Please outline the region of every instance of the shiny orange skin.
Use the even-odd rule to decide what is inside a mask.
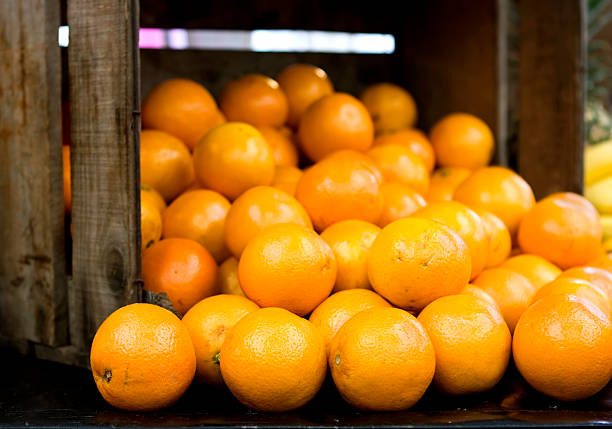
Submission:
[[[260,309],[255,303],[242,296],[221,294],[206,298],[196,304],[185,314],[182,321],[189,331],[196,354],[196,379],[202,383],[219,385],[223,383],[217,354],[220,353],[221,347],[228,333],[238,321],[248,314]]]
[[[163,238],[187,238],[197,241],[209,251],[217,263],[224,261],[229,255],[229,251],[225,244],[223,235],[227,216],[231,204],[222,194],[210,190],[200,189],[183,193],[171,203],[163,214]]]
[[[334,253],[337,265],[337,274],[333,292],[349,289],[361,288],[371,289],[367,272],[367,261],[373,242],[380,231],[379,227],[371,223],[359,220],[345,220],[333,224],[324,230],[320,236],[330,247]]]
[[[223,88],[219,97],[220,108],[228,121],[234,121],[245,122],[255,126],[267,126],[278,127],[284,124],[288,115],[288,105],[287,98],[277,82],[273,79],[259,74],[247,74],[231,81]]]
[[[506,268],[498,267],[484,270],[477,278],[472,281],[473,285],[482,289],[492,297],[496,301],[505,320],[511,332],[513,332],[517,322],[523,313],[530,304],[536,290],[529,280],[525,276]]]
[[[301,407],[313,398],[320,388],[326,376],[326,360],[325,343],[319,330],[308,321],[280,308],[265,308],[253,312],[242,318],[228,334],[221,348],[220,361],[221,371],[224,381],[234,396],[245,405],[256,410],[267,412],[281,412],[288,411]]]
[[[381,214],[383,206],[383,198],[380,192],[380,173],[371,161],[365,155],[355,152],[343,151],[319,162],[306,170],[296,186],[296,199],[303,205],[310,217],[316,230],[321,231],[336,222],[348,219],[358,219],[373,223],[377,222]]]
[[[609,381],[612,375],[612,329],[610,318],[589,301],[573,295],[553,295],[540,300],[527,309],[516,328],[513,339],[513,354],[516,365],[520,373],[531,386],[544,394],[563,401],[573,401],[589,397],[601,390]]]
[[[429,304],[419,315],[417,319],[428,334],[433,344],[436,356],[436,364],[434,383],[439,390],[449,395],[462,395],[487,391],[494,387],[504,375],[511,353],[511,334],[501,314],[486,303],[473,296],[462,294],[442,297]]]
[[[141,200],[141,212],[140,216],[141,228],[141,251],[155,243],[161,238],[162,232],[162,217],[156,207],[151,201]]]
[[[328,357],[330,344],[339,329],[352,317],[358,313],[371,308],[380,307],[392,307],[384,298],[370,290],[362,289],[351,289],[341,291],[333,294],[321,303],[312,313],[309,317],[309,321],[319,329],[323,336],[326,346]]]
[[[383,197],[383,208],[382,213],[377,223],[381,228],[396,220],[407,217],[422,207],[426,206],[426,201],[420,194],[413,190],[411,186],[402,183],[392,182],[387,182],[382,184],[380,189]]]
[[[373,289],[397,307],[412,311],[418,311],[439,297],[457,293],[468,283],[471,271],[469,249],[459,235],[447,227],[433,220],[411,217],[392,222],[381,231],[372,245],[368,262],[368,276]]]
[[[501,311],[500,308],[494,299],[486,292],[482,289],[478,287],[471,284],[467,284],[459,293],[472,296],[480,300],[497,312],[501,315]]]
[[[581,196],[582,201],[576,202],[566,198],[555,196],[550,196],[538,202],[525,216],[521,222],[518,234],[518,242],[523,252],[536,254],[545,258],[563,269],[583,265],[598,256],[603,232],[601,223],[595,209]]]
[[[318,67],[308,64],[302,64],[296,63],[286,67],[277,75],[277,81],[287,97],[289,109],[287,123],[293,127],[298,125],[302,115],[309,106],[320,98],[333,92],[333,86],[325,71]]]
[[[141,184],[147,185],[158,191],[167,203],[171,201],[188,187],[194,180],[194,170],[191,155],[188,149],[182,141],[164,132],[156,130],[142,130],[140,137],[140,164]]]
[[[457,187],[472,174],[472,170],[466,168],[456,167],[442,167],[433,171],[432,175],[430,177],[430,184],[428,192],[425,197],[428,202],[452,201],[453,195]]]
[[[476,171],[459,185],[454,192],[453,199],[473,208],[489,211],[501,219],[507,226],[511,236],[515,237],[520,222],[527,212],[531,210],[535,204],[535,198],[532,190],[527,182],[511,170],[504,167],[494,166],[480,169]]]
[[[388,133],[411,127],[415,125],[417,118],[417,107],[415,102],[410,93],[403,88],[395,84],[383,82],[375,84],[368,87],[363,91],[359,97],[366,107],[372,117],[376,133],[379,134]]]
[[[423,327],[409,312],[396,308],[376,307],[361,312],[350,318],[339,330],[330,344],[328,362],[333,380],[341,396],[352,406],[362,410],[373,411],[397,411],[410,408],[420,399],[430,384],[435,372],[435,352],[430,339]]]
[[[374,127],[369,114],[364,105],[357,98],[345,93],[332,93],[321,98],[309,106],[303,114],[300,121],[298,132],[301,147],[308,158],[314,161],[318,161],[333,152],[344,149],[349,149],[363,152],[370,148],[373,142],[374,134]]]
[[[501,219],[492,213],[477,208],[475,211],[479,216],[483,222],[488,238],[488,252],[486,268],[492,268],[501,265],[509,256],[511,252],[512,240],[508,229]]]
[[[602,268],[599,268],[587,266],[588,267],[575,267],[562,272],[559,277],[564,278],[569,278],[582,279],[587,281],[598,287],[606,292],[608,296],[612,299],[612,273]]]
[[[70,145],[62,145],[62,162],[63,184],[63,191],[64,211],[70,214],[72,205],[71,182],[70,152]]]
[[[147,248],[142,255],[142,277],[145,290],[166,294],[174,309],[180,314],[184,314],[194,305],[202,299],[217,293],[217,282],[218,268],[214,260],[208,251],[196,241],[183,238],[168,238],[160,241]]]
[[[610,299],[607,291],[594,284],[583,279],[568,277],[560,277],[543,286],[537,291],[532,300],[532,304],[548,296],[561,294],[566,295],[575,295],[586,299],[603,311],[606,314],[610,315]]]
[[[435,166],[435,154],[433,148],[426,135],[420,130],[412,128],[408,128],[389,133],[380,135],[375,138],[373,145],[375,146],[390,143],[403,145],[409,149],[415,154],[421,158],[427,168],[428,172],[432,172]]]
[[[434,149],[438,165],[445,167],[460,167],[474,170],[489,165],[494,149],[494,136],[488,125],[476,116],[464,113],[453,113],[442,118],[432,127],[429,137]]]
[[[337,266],[333,251],[311,228],[291,223],[271,225],[260,232],[250,240],[243,252],[239,262],[239,280],[245,295],[262,307],[281,307],[301,316],[308,314],[331,294],[336,278]]]
[[[257,128],[265,139],[271,148],[276,166],[280,165],[297,167],[298,163],[298,152],[291,139],[282,133],[279,129],[269,126],[258,126]]]
[[[188,330],[173,313],[153,304],[137,303],[122,307],[115,311],[99,326],[92,343],[90,357],[91,370],[97,387],[104,399],[113,406],[127,411],[151,411],[168,407],[178,400],[190,385],[195,374],[196,362],[194,349]]]
[[[471,264],[472,269],[470,279],[475,278],[485,267],[489,252],[489,242],[485,226],[481,218],[472,210],[460,203],[452,201],[434,203],[426,206],[413,213],[412,216],[433,220],[442,223],[458,234],[463,240],[467,246],[470,254]]]
[[[525,276],[532,284],[536,290],[557,278],[562,272],[556,265],[539,256],[531,254],[521,254],[512,257],[503,262],[501,266],[509,269]]]
[[[229,122],[213,129],[202,139],[194,149],[193,160],[197,180],[205,187],[216,191],[224,195],[231,200],[235,199],[245,191],[252,187],[261,185],[265,186],[271,184],[274,177],[275,167],[274,157],[271,148],[259,131],[246,123],[234,122]]]
[[[608,253],[597,257],[590,261],[586,265],[593,267],[600,268],[604,269],[612,273],[612,253]]]
[[[275,171],[274,178],[270,186],[274,187],[283,191],[287,193],[292,196],[295,196],[298,181],[299,181],[303,174],[301,170],[296,167],[288,166],[277,165]]]
[[[160,193],[153,188],[146,185],[141,185],[140,194],[141,202],[146,200],[154,206],[158,210],[160,214],[164,214],[163,213],[167,207],[167,205]]]
[[[429,175],[426,166],[420,157],[403,145],[390,143],[373,146],[366,154],[372,159],[383,175],[386,181],[404,183],[411,186],[414,190],[423,195],[427,193],[429,185]]]
[[[163,131],[179,139],[192,149],[201,138],[213,127],[219,124],[221,120],[216,103],[208,90],[201,85],[191,80],[185,79],[169,79],[159,84],[152,89],[142,103],[142,125],[144,129],[154,129]]]
[[[292,196],[278,189],[268,186],[258,186],[248,190],[235,200],[228,212],[223,233],[226,245],[235,257],[239,259],[248,242],[260,231],[268,226],[283,223],[295,223],[312,229],[312,224],[308,215],[300,203]]]
[[[218,275],[219,291],[222,294],[228,294],[246,297],[240,285],[238,273],[238,260],[232,256],[223,262],[219,267]]]

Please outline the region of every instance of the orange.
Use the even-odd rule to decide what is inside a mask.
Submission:
[[[293,223],[312,228],[312,224],[308,215],[299,202],[292,196],[278,189],[268,186],[259,186],[250,189],[236,199],[229,210],[225,224],[224,235],[225,243],[235,257],[239,258],[248,242],[260,231],[267,226],[283,223]]]
[[[501,264],[502,267],[507,268],[524,276],[532,283],[536,290],[557,278],[561,273],[561,269],[539,256],[530,254],[519,254],[508,259]]]
[[[429,337],[419,322],[409,313],[398,308],[376,307],[361,312],[350,318],[338,331],[331,343],[328,361],[334,383],[343,398],[351,405],[362,410],[377,411],[396,411],[406,409],[414,405],[422,396],[430,384],[433,377],[436,363],[434,349]]]
[[[192,340],[196,356],[196,378],[201,382],[209,384],[223,384],[219,363],[219,354],[223,343],[228,333],[236,323],[246,315],[260,309],[255,303],[241,296],[231,295],[216,295],[204,299],[192,307],[185,315],[182,320],[188,330]]]
[[[298,181],[302,177],[303,173],[301,170],[296,167],[288,166],[277,165],[275,169],[275,174],[271,186],[281,190],[287,193],[292,196],[295,196]]]
[[[507,226],[511,236],[515,236],[520,222],[525,214],[536,204],[532,189],[527,182],[511,170],[503,167],[494,166],[480,169],[476,171],[459,185],[454,192],[453,199],[463,203],[472,208],[489,211],[501,219]]]
[[[432,220],[417,218],[405,218],[393,222],[383,228],[373,243],[368,260],[368,276],[373,289],[396,306],[413,311],[418,311],[439,297],[457,293],[468,283],[471,271],[469,249],[459,235],[446,226]]]
[[[214,260],[207,250],[196,241],[183,238],[169,238],[160,241],[149,247],[142,253],[142,276],[145,290],[166,294],[173,308],[180,314],[184,314],[195,304],[201,300],[216,293],[218,268]]]
[[[140,194],[141,202],[146,200],[154,206],[158,210],[160,214],[164,214],[163,213],[167,207],[166,203],[163,198],[159,192],[152,188],[146,185],[141,185]]]
[[[476,214],[480,217],[483,222],[487,236],[488,246],[488,252],[486,268],[490,268],[498,266],[508,258],[510,254],[512,243],[510,234],[506,226],[501,219],[490,212],[479,209],[475,209]]]
[[[343,290],[330,296],[319,305],[310,315],[309,320],[319,329],[323,336],[326,346],[326,350],[329,356],[329,347],[332,340],[340,328],[352,317],[358,313],[371,308],[380,307],[391,307],[391,305],[379,295],[370,290],[360,289],[353,289],[351,290]]]
[[[334,253],[337,265],[337,274],[334,291],[359,288],[371,289],[367,272],[367,261],[370,251],[373,242],[380,231],[379,227],[371,223],[359,220],[345,220],[333,224],[324,230],[320,236],[330,247]]]
[[[602,247],[605,253],[609,253],[612,252],[612,237],[603,240]]]
[[[453,195],[457,187],[472,174],[472,171],[466,168],[456,167],[443,167],[435,170],[430,178],[430,186],[426,198],[428,202],[434,202],[449,201],[453,199]]]
[[[485,270],[472,282],[474,286],[481,288],[493,298],[499,306],[501,313],[511,332],[513,332],[516,324],[524,311],[529,305],[536,291],[534,287],[526,277],[516,272],[506,268],[498,267]]]
[[[268,412],[281,412],[288,411],[301,407],[313,398],[320,388],[326,376],[326,355],[324,341],[318,329],[310,322],[280,308],[265,308],[253,312],[242,318],[228,334],[221,348],[220,361],[221,371],[224,381],[234,396],[245,405],[256,410]]]
[[[387,181],[392,181],[407,184],[420,194],[425,194],[429,186],[429,177],[427,169],[421,158],[413,153],[410,149],[402,145],[391,143],[373,146],[366,154],[372,159]]]
[[[280,165],[297,167],[298,163],[298,153],[296,148],[290,138],[285,135],[278,129],[270,126],[258,126],[257,128],[270,146],[276,165]]]
[[[150,411],[168,407],[178,400],[191,384],[196,368],[196,362],[194,348],[188,331],[184,324],[171,312],[158,306],[144,303],[136,303],[118,309],[108,316],[98,329],[92,343],[90,357],[91,370],[97,387],[104,399],[114,407],[130,411]]]
[[[248,124],[237,122],[229,122],[213,129],[195,146],[193,158],[197,180],[205,187],[216,191],[233,200],[249,188],[260,185],[268,185],[272,183],[275,169],[274,158],[271,148],[259,131]]]
[[[70,146],[66,145],[62,145],[62,161],[63,183],[63,189],[64,211],[70,214],[72,205],[71,182],[70,152]]]
[[[277,76],[277,81],[284,92],[288,101],[289,111],[287,122],[291,126],[296,127],[304,112],[312,103],[324,96],[333,93],[333,86],[325,71],[318,67],[307,64],[293,64],[284,68]]]
[[[185,79],[169,79],[159,84],[152,89],[142,103],[142,126],[146,129],[156,129],[172,135],[184,142],[192,150],[196,144],[210,129],[221,121],[216,103],[208,90],[201,85],[191,80]]]
[[[494,137],[492,131],[485,122],[475,116],[464,113],[452,113],[439,120],[432,128],[429,136],[435,152],[438,164],[443,167],[460,167],[474,169],[485,167],[491,159],[494,148]]]
[[[162,231],[162,217],[153,202],[145,200],[141,200],[141,214],[140,218],[141,226],[141,249],[143,250],[161,239]]]
[[[383,204],[383,198],[380,192],[380,173],[370,159],[364,155],[353,151],[341,151],[317,163],[305,171],[297,185],[296,192],[296,197],[306,210],[317,230],[321,231],[336,222],[348,219],[359,219],[372,223],[376,223],[381,215]]]
[[[385,82],[372,85],[368,87],[361,93],[360,98],[371,115],[374,123],[375,130],[377,134],[387,133],[414,126],[417,119],[417,107],[415,102],[410,93],[400,86],[390,83]]]
[[[523,252],[537,254],[564,269],[585,264],[598,256],[603,233],[601,222],[593,206],[584,197],[574,196],[577,201],[558,196],[550,196],[538,202],[525,216],[521,222],[518,234],[518,242]]]
[[[319,161],[327,155],[340,149],[350,149],[358,151],[365,151],[373,144],[374,130],[372,121],[368,112],[363,104],[351,95],[344,93],[333,93],[325,96],[310,105],[302,115],[298,130],[298,134],[301,146],[306,155],[313,161]]]
[[[610,314],[610,301],[609,296],[605,290],[597,286],[592,283],[582,279],[567,277],[560,277],[543,286],[537,291],[532,300],[532,304],[543,298],[548,296],[561,294],[578,296],[583,298],[595,305],[606,314]]]
[[[140,138],[140,165],[141,183],[150,186],[159,192],[166,202],[171,201],[188,187],[194,180],[194,172],[192,159],[188,149],[182,141],[165,132],[154,130],[142,130]]]
[[[612,273],[612,253],[608,253],[603,255],[599,256],[588,262],[588,266],[604,269]]]
[[[377,223],[381,228],[394,221],[408,216],[420,208],[426,205],[425,199],[408,185],[402,183],[392,182],[387,182],[382,184],[380,189],[383,197],[383,208],[382,213]]]
[[[229,121],[236,121],[245,122],[257,126],[270,126],[277,127],[284,124],[288,115],[288,104],[286,96],[276,81],[266,76],[258,74],[247,74],[231,81],[222,89],[219,99],[220,109]]]
[[[163,238],[188,238],[196,241],[206,248],[218,263],[224,261],[230,254],[225,244],[223,235],[230,204],[224,196],[214,191],[200,189],[184,193],[172,202],[163,214]]]
[[[486,391],[494,387],[500,380],[504,374],[509,361],[511,349],[511,334],[503,318],[499,312],[486,303],[473,296],[463,294],[442,297],[429,304],[419,315],[417,319],[422,325],[433,343],[436,359],[434,382],[437,388],[446,394],[461,395]]]
[[[373,146],[390,143],[403,145],[412,151],[416,155],[420,157],[429,172],[431,173],[435,165],[435,154],[432,146],[424,133],[417,129],[404,129],[390,133],[380,135],[375,138]]]
[[[240,284],[238,274],[238,260],[232,256],[222,263],[219,267],[218,273],[219,291],[222,294],[227,294],[245,296]]]
[[[586,299],[570,295],[553,295],[542,299],[535,303],[526,311],[516,327],[513,340],[513,354],[516,365],[521,374],[532,387],[541,392],[558,400],[571,401],[582,399],[594,395],[608,383],[612,375],[612,328],[609,317]]]
[[[566,278],[582,279],[591,283],[595,286],[605,291],[612,300],[612,273],[602,268],[590,267],[575,267],[562,272],[559,277]]]
[[[291,223],[271,225],[260,232],[251,239],[245,248],[239,262],[239,280],[245,295],[262,307],[281,307],[301,316],[308,314],[326,298],[332,290],[336,279],[337,265],[333,252],[321,237],[308,227]]]
[[[472,268],[470,278],[473,279],[485,268],[489,252],[489,243],[485,225],[479,216],[472,210],[460,203],[452,201],[445,201],[428,205],[416,211],[412,216],[433,220],[442,223],[454,231],[463,239],[469,250]]]
[[[482,289],[478,287],[471,284],[467,284],[459,293],[472,296],[480,300],[493,309],[501,314],[501,310],[493,298],[486,292]]]

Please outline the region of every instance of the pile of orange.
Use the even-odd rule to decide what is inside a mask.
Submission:
[[[598,213],[580,194],[558,193],[536,201],[530,185],[508,167],[490,166],[495,138],[485,122],[469,113],[455,113],[440,119],[427,134],[417,129],[417,104],[406,90],[389,82],[371,85],[358,97],[336,91],[323,69],[295,63],[272,77],[253,74],[234,78],[215,99],[202,85],[182,78],[159,83],[143,101],[143,129],[141,136],[141,181],[142,271],[144,286],[166,307],[138,303],[118,309],[100,326],[91,348],[91,366],[98,389],[110,404],[126,410],[153,410],[172,405],[193,382],[225,385],[240,402],[257,411],[280,412],[301,407],[316,395],[329,371],[340,395],[356,409],[380,411],[404,410],[416,404],[428,388],[449,395],[463,395],[490,390],[503,378],[511,358],[526,382],[539,392],[567,402],[596,394],[612,377],[612,257],[602,248],[602,229]]]

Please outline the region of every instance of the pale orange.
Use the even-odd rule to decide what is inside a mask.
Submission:
[[[509,269],[525,276],[531,283],[537,289],[557,278],[562,272],[556,265],[539,256],[531,254],[521,254],[512,257],[503,262],[501,266]]]

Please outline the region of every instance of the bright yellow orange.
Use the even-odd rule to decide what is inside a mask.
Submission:
[[[480,300],[497,312],[501,313],[501,309],[492,297],[486,292],[482,289],[478,287],[471,284],[467,284],[459,293],[472,296]]]
[[[501,264],[502,267],[507,268],[524,276],[529,280],[536,290],[555,279],[561,274],[561,270],[555,265],[539,256],[531,254],[519,254],[508,259]]]
[[[141,213],[140,217],[141,227],[141,249],[143,250],[157,242],[161,238],[162,232],[162,217],[153,202],[145,200],[141,200]]]
[[[561,294],[566,295],[575,295],[583,298],[595,305],[606,314],[610,315],[610,299],[606,290],[599,287],[594,284],[583,279],[568,277],[560,277],[543,286],[537,291],[532,300],[532,304],[548,296]]]
[[[171,135],[161,131],[153,130],[142,130],[140,138],[140,165],[141,183],[150,186],[159,192],[167,203],[171,201],[188,187],[194,180],[194,172],[192,159],[188,149],[184,143]]]
[[[396,306],[413,311],[418,311],[437,298],[447,295],[458,293],[469,281],[471,270],[469,249],[459,235],[447,227],[433,220],[412,217],[395,221],[384,227],[373,243],[368,260],[368,276],[373,289]]]
[[[303,173],[301,170],[296,167],[288,166],[277,165],[275,169],[275,173],[274,178],[270,186],[274,187],[283,191],[287,193],[292,196],[295,196],[298,181],[302,177]]]
[[[363,104],[351,95],[344,93],[332,93],[321,98],[309,106],[303,114],[299,123],[298,133],[301,146],[306,155],[313,161],[319,161],[327,155],[338,150],[349,149],[360,151],[365,151],[373,144],[374,130],[372,121],[368,112]]]
[[[456,167],[443,167],[435,170],[430,178],[430,184],[426,199],[429,202],[451,201],[453,199],[453,195],[457,187],[472,174],[472,171],[466,168]]]
[[[379,227],[371,223],[359,220],[345,220],[333,224],[327,228],[321,233],[321,237],[331,248],[334,253],[337,265],[337,273],[334,291],[359,288],[371,289],[367,272],[367,261],[370,251],[373,242],[380,231]]]
[[[219,267],[218,275],[219,291],[222,294],[227,294],[245,296],[244,292],[243,292],[239,281],[238,270],[238,260],[232,256],[222,263]]]
[[[208,384],[223,384],[219,362],[219,355],[223,342],[234,325],[246,315],[260,309],[255,303],[241,296],[220,294],[206,298],[194,305],[185,315],[182,320],[188,330],[192,340],[196,356],[196,380]]]
[[[70,214],[72,205],[71,182],[70,152],[70,146],[66,145],[62,145],[62,162],[63,184],[63,191],[64,211]]]
[[[225,244],[223,235],[227,216],[231,204],[224,196],[217,192],[209,190],[199,189],[182,194],[170,204],[163,214],[163,238],[188,238],[196,241],[206,248],[219,264],[229,256],[229,251]]]
[[[461,395],[487,391],[494,387],[504,375],[510,356],[512,339],[509,329],[500,313],[489,305],[473,296],[463,294],[442,297],[429,304],[419,315],[417,319],[422,325],[433,343],[436,359],[434,382],[437,388],[446,394]]]
[[[196,241],[182,238],[168,238],[160,241],[147,248],[142,255],[142,276],[145,290],[166,294],[173,308],[180,314],[184,314],[194,305],[202,299],[217,293],[217,280],[218,268],[214,260],[208,251]]]
[[[489,211],[501,219],[507,226],[511,236],[515,236],[520,222],[525,215],[535,204],[535,198],[532,190],[528,183],[513,171],[503,167],[496,166],[479,169],[459,185],[454,192],[453,199],[463,203],[472,208]]]
[[[390,133],[380,135],[376,137],[373,144],[374,146],[378,145],[391,143],[396,144],[400,144],[405,146],[422,159],[428,171],[431,173],[435,165],[435,154],[433,148],[426,135],[420,130],[412,128],[408,128]]]
[[[321,68],[308,64],[302,64],[296,63],[286,67],[277,75],[277,81],[287,97],[289,109],[287,123],[293,127],[297,127],[304,112],[312,103],[333,92],[333,86],[327,74]]]
[[[328,362],[334,382],[341,395],[348,403],[357,408],[370,411],[395,411],[407,409],[415,404],[422,396],[429,386],[434,375],[436,362],[434,348],[429,337],[420,323],[409,313],[398,308],[376,307],[361,312],[350,318],[339,330],[330,344]]]
[[[227,246],[234,256],[239,259],[248,242],[260,231],[268,226],[283,223],[293,223],[312,228],[312,224],[308,215],[300,203],[292,196],[278,189],[268,186],[260,186],[249,189],[235,200],[228,212],[225,224],[224,239]]]
[[[269,126],[258,126],[257,128],[270,146],[276,165],[290,166],[297,167],[298,163],[298,153],[296,148],[290,138],[283,134],[279,129]]]
[[[486,268],[491,268],[496,267],[503,263],[510,255],[512,243],[511,237],[508,229],[501,219],[490,212],[479,209],[473,210],[479,215],[484,224],[488,239],[488,254]]]
[[[606,253],[608,254],[601,255],[588,262],[588,264],[587,265],[592,267],[604,269],[612,273],[612,253]]]
[[[269,145],[259,131],[246,123],[234,122],[229,122],[215,128],[204,137],[194,149],[193,161],[197,180],[205,187],[216,191],[233,200],[251,187],[271,184],[274,176],[275,166],[273,154]]]
[[[201,85],[191,80],[185,79],[169,79],[159,84],[152,89],[142,103],[142,124],[144,129],[154,129],[163,131],[179,139],[192,149],[196,144],[210,129],[221,121],[216,103],[208,90]]]
[[[415,101],[408,91],[397,85],[385,82],[372,85],[368,87],[361,93],[360,98],[368,110],[373,120],[376,133],[380,134],[392,132],[411,127],[415,125],[417,118],[417,107]]]
[[[160,214],[164,214],[163,213],[167,207],[166,203],[163,198],[159,192],[149,186],[145,185],[141,185],[140,194],[141,202],[146,200],[154,206],[158,210]]]
[[[325,346],[321,333],[312,323],[281,308],[265,308],[253,312],[242,318],[228,334],[221,348],[220,363],[223,379],[231,392],[241,402],[252,409],[268,412],[281,412],[288,411],[301,407],[313,398],[320,388],[326,376],[326,357]]]
[[[426,205],[425,199],[410,186],[402,183],[392,182],[387,182],[382,184],[380,190],[383,197],[383,208],[382,213],[377,223],[381,228],[396,220],[407,217],[420,208]]]
[[[452,113],[439,120],[432,128],[429,136],[435,152],[438,165],[445,167],[459,167],[471,169],[475,169],[487,166],[491,159],[494,149],[494,136],[487,124],[476,116],[465,113]]]
[[[588,267],[575,267],[562,272],[559,277],[562,278],[567,278],[582,279],[591,283],[595,286],[605,291],[612,300],[612,273],[602,268],[599,268],[587,266]]]
[[[250,240],[243,252],[239,262],[239,280],[245,295],[262,307],[281,307],[301,316],[308,314],[326,298],[332,290],[336,279],[337,265],[332,249],[311,228],[291,223],[284,223],[270,226],[261,231]]]
[[[516,365],[521,374],[533,388],[551,397],[565,401],[574,401],[594,395],[608,383],[612,375],[612,329],[610,318],[594,305],[583,298],[571,295],[552,295],[538,301],[525,311],[515,330],[513,340],[513,354]]]
[[[373,146],[366,154],[372,159],[383,175],[386,181],[398,182],[406,184],[410,186],[417,192],[423,195],[427,193],[429,185],[429,175],[426,166],[420,157],[416,155],[408,148],[399,144],[390,143]]]
[[[114,407],[130,411],[151,411],[168,407],[178,400],[190,385],[195,374],[196,364],[194,348],[188,331],[184,324],[170,311],[155,305],[143,303],[136,303],[120,308],[107,317],[97,330],[91,348],[90,359],[91,369],[97,388],[105,400]]]
[[[288,115],[288,104],[286,96],[276,81],[266,76],[258,74],[247,74],[231,81],[222,89],[219,99],[220,109],[229,121],[245,122],[255,126],[270,126],[277,127],[284,124]]]

